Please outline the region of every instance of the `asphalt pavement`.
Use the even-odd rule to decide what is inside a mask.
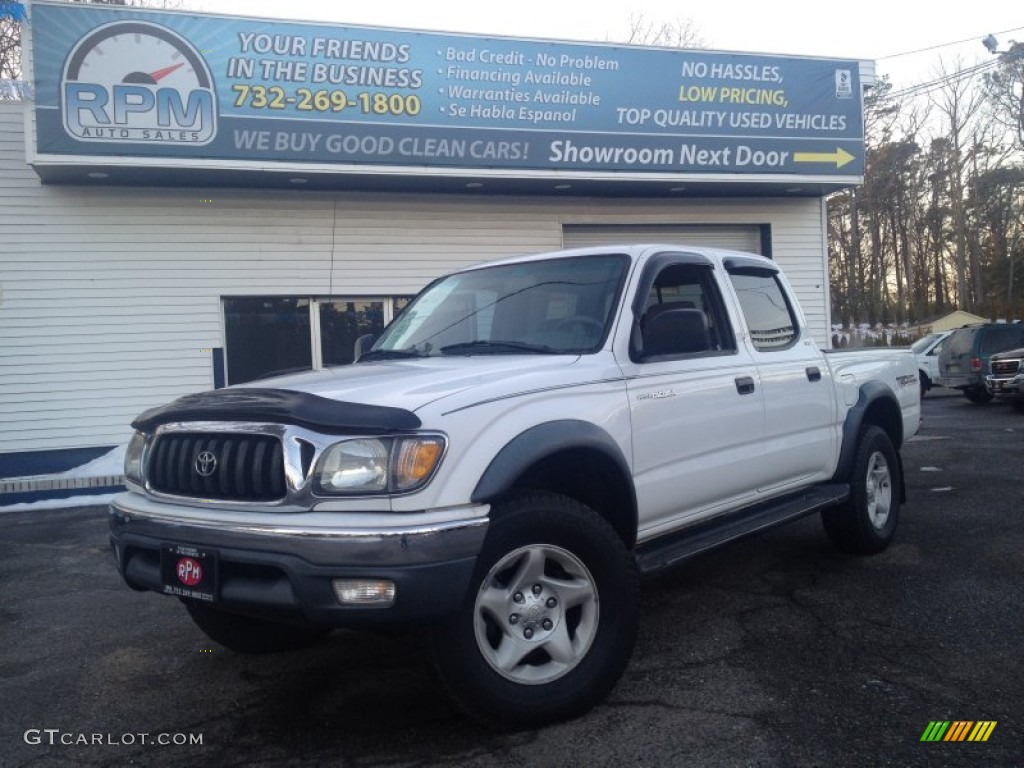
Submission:
[[[609,700],[578,720],[527,733],[494,733],[464,718],[441,691],[416,636],[337,632],[319,648],[272,656],[238,656],[207,641],[174,599],[132,592],[120,582],[109,553],[104,507],[0,514],[0,766],[96,765],[355,766],[997,766],[1024,765],[1024,681],[1022,599],[1024,592],[1024,416],[1003,405],[976,406],[944,390],[934,390],[923,402],[925,421],[919,436],[903,448],[909,495],[895,543],[882,555],[861,559],[832,551],[816,516],[722,548],[644,584],[640,638],[631,664]],[[920,740],[934,721],[996,722],[986,742]]]

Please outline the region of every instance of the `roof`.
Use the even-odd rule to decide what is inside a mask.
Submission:
[[[491,266],[561,258],[569,258],[594,255],[606,255],[612,253],[622,253],[634,259],[662,252],[680,252],[701,254],[715,261],[724,261],[729,258],[751,259],[777,270],[777,264],[763,255],[720,248],[699,246],[676,243],[637,243],[635,244],[616,244],[589,246],[571,249],[527,254],[475,264],[465,269],[475,269]]]

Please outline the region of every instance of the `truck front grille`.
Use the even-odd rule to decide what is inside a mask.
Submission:
[[[158,436],[151,450],[147,470],[148,484],[155,491],[178,496],[245,501],[271,501],[283,499],[286,493],[283,450],[280,439],[271,435],[218,433],[214,434],[188,433],[171,433]]]
[[[991,371],[993,376],[1000,377],[1011,377],[1017,374],[1020,369],[1020,359],[1014,359],[1012,360],[991,361]]]

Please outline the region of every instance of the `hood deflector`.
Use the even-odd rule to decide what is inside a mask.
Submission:
[[[369,434],[410,431],[420,428],[421,422],[413,412],[404,409],[337,401],[311,394],[289,390],[266,388],[240,388],[236,389],[221,389],[187,395],[167,405],[147,410],[131,423],[135,429],[147,432],[162,424],[186,421],[236,421],[290,424],[328,433]]]

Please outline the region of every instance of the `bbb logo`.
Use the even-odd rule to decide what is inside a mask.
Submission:
[[[217,127],[216,97],[210,71],[205,61],[192,44],[168,28],[148,22],[131,20],[113,22],[97,28],[78,41],[65,62],[61,85],[64,127],[71,136],[81,141],[205,145],[215,138]]]

